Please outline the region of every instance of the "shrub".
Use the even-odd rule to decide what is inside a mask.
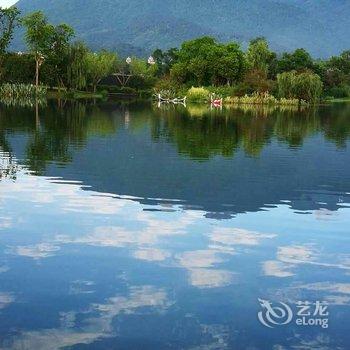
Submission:
[[[279,95],[282,98],[303,100],[308,102],[315,103],[318,101],[322,93],[323,88],[323,84],[320,77],[316,74],[312,72],[307,72],[299,73],[295,71],[282,73],[277,75],[277,83]]]
[[[11,84],[7,83],[0,86],[0,98],[27,98],[44,97],[47,95],[47,91],[46,87],[40,86],[39,86],[37,90],[34,85],[28,84]]]
[[[246,95],[241,97],[237,96],[229,97],[225,99],[225,102],[230,104],[255,105],[294,105],[305,104],[305,102],[297,99],[288,99],[284,98],[278,99],[276,98],[268,92],[262,93],[258,93],[256,92],[250,95]]]
[[[219,96],[224,98],[235,95],[236,93],[236,87],[234,86],[220,86],[216,87],[214,86],[210,86],[206,88],[208,89],[210,93],[214,94],[215,96]]]
[[[331,88],[326,91],[326,95],[331,97],[338,98],[343,98],[350,97],[350,86],[348,85],[343,85],[341,86],[336,86]]]
[[[0,85],[0,101],[6,105],[13,106],[19,106],[28,107],[34,106],[36,102],[42,105],[46,103],[46,99],[47,91],[46,87],[40,86],[37,90],[34,85],[26,84],[7,84]]]
[[[187,97],[188,101],[193,102],[205,102],[209,100],[210,100],[210,91],[203,87],[191,87],[187,92]]]

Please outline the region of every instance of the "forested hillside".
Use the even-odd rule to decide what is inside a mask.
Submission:
[[[244,45],[252,38],[259,36],[266,36],[273,48],[279,51],[292,50],[298,47],[304,47],[316,57],[327,57],[350,47],[350,0],[222,0],[218,1],[206,0],[145,0],[20,0],[17,5],[25,13],[41,9],[53,22],[65,22],[76,28],[79,37],[87,41],[92,48],[102,48],[116,49],[125,54],[147,54],[157,47],[166,48],[177,46],[185,40],[204,35],[212,35],[221,40],[238,40]],[[16,46],[20,45],[20,32],[15,41]]]

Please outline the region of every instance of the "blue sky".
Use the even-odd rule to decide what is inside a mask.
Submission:
[[[5,7],[13,5],[14,3],[18,1],[19,0],[0,0],[0,5],[1,7]]]

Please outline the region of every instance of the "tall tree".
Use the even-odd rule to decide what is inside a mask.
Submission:
[[[238,80],[242,77],[245,67],[245,63],[244,54],[236,43],[230,43],[226,45],[218,43],[212,37],[204,37],[185,42],[182,46],[178,53],[178,57],[177,61],[173,66],[171,70],[171,76],[177,81],[195,85],[228,84]]]
[[[89,81],[91,84],[95,93],[97,86],[102,79],[112,73],[118,64],[117,55],[114,53],[103,50],[97,53],[88,53],[86,57],[86,64]]]
[[[35,58],[36,64],[35,79],[37,88],[39,84],[39,74],[40,68],[44,61],[45,57],[48,53],[51,48],[53,34],[54,30],[53,26],[48,23],[47,19],[44,14],[40,11],[29,14],[23,18],[22,22],[26,29],[25,40],[31,52]]]
[[[53,28],[51,40],[51,46],[52,50],[48,54],[48,59],[50,63],[53,67],[53,71],[55,75],[58,86],[64,86],[64,77],[66,77],[66,68],[68,64],[70,44],[71,39],[74,35],[74,31],[71,27],[66,24],[59,24]]]
[[[246,55],[247,62],[249,70],[260,70],[266,73],[267,76],[270,63],[274,57],[273,51],[270,51],[268,43],[265,38],[256,38],[250,42]]]
[[[278,89],[280,97],[289,98],[295,98],[309,102],[316,103],[319,99],[322,93],[323,85],[320,77],[316,74],[310,71],[301,73],[294,71],[289,72],[285,72],[277,75],[277,81]]]
[[[6,8],[0,8],[0,55],[3,55],[6,51],[13,37],[13,33],[15,28],[19,23],[19,19],[20,11],[16,7]]]
[[[43,64],[45,59],[49,59],[55,68],[55,74],[59,80],[59,66],[64,60],[68,54],[69,43],[74,34],[74,30],[69,26],[65,24],[61,24],[56,26],[50,24],[44,14],[40,11],[25,16],[22,21],[26,29],[25,39],[30,51],[34,55],[36,63],[36,70],[35,74],[37,88],[39,84],[39,73],[41,65]]]
[[[70,46],[68,51],[67,74],[67,82],[68,88],[76,90],[85,88],[87,83],[87,56],[89,51],[86,45],[82,42],[77,42]]]
[[[220,85],[225,84],[230,85],[235,82],[239,81],[242,77],[244,73],[246,67],[246,63],[245,59],[244,54],[237,43],[230,43],[226,45],[218,44],[214,53],[214,57],[212,57],[213,73],[212,79],[212,83],[216,85]]]
[[[314,68],[314,63],[312,58],[310,54],[306,50],[301,48],[302,49],[297,49],[292,53],[284,53],[278,61],[277,66],[278,73],[280,73],[294,70],[298,71],[313,70]]]
[[[153,52],[152,56],[154,59],[156,63],[157,67],[157,76],[162,76],[168,74],[169,74],[170,70],[172,67],[176,62],[178,58],[178,49],[176,48],[171,48],[168,50],[163,52],[162,50],[158,49]]]
[[[3,63],[4,55],[13,37],[13,33],[15,28],[19,23],[19,19],[20,11],[16,7],[6,8],[0,8],[0,76],[1,78]]]
[[[350,50],[348,50],[343,52],[340,56],[335,56],[331,58],[327,64],[327,65],[331,68],[337,69],[350,78]]]

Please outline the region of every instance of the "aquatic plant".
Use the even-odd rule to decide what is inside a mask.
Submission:
[[[24,98],[20,97],[18,98],[10,97],[4,96],[6,97],[0,97],[0,103],[8,107],[27,107],[32,108],[36,106],[37,103],[40,106],[46,106],[47,102],[46,98]]]
[[[7,83],[0,86],[0,102],[8,106],[31,107],[37,103],[41,105],[46,104],[46,99],[47,91],[46,87],[40,86],[36,89],[35,85],[27,84],[11,84]]]
[[[38,88],[31,84],[13,84],[7,83],[0,86],[0,98],[26,98],[45,97],[47,93],[47,89],[43,86],[39,86]]]

